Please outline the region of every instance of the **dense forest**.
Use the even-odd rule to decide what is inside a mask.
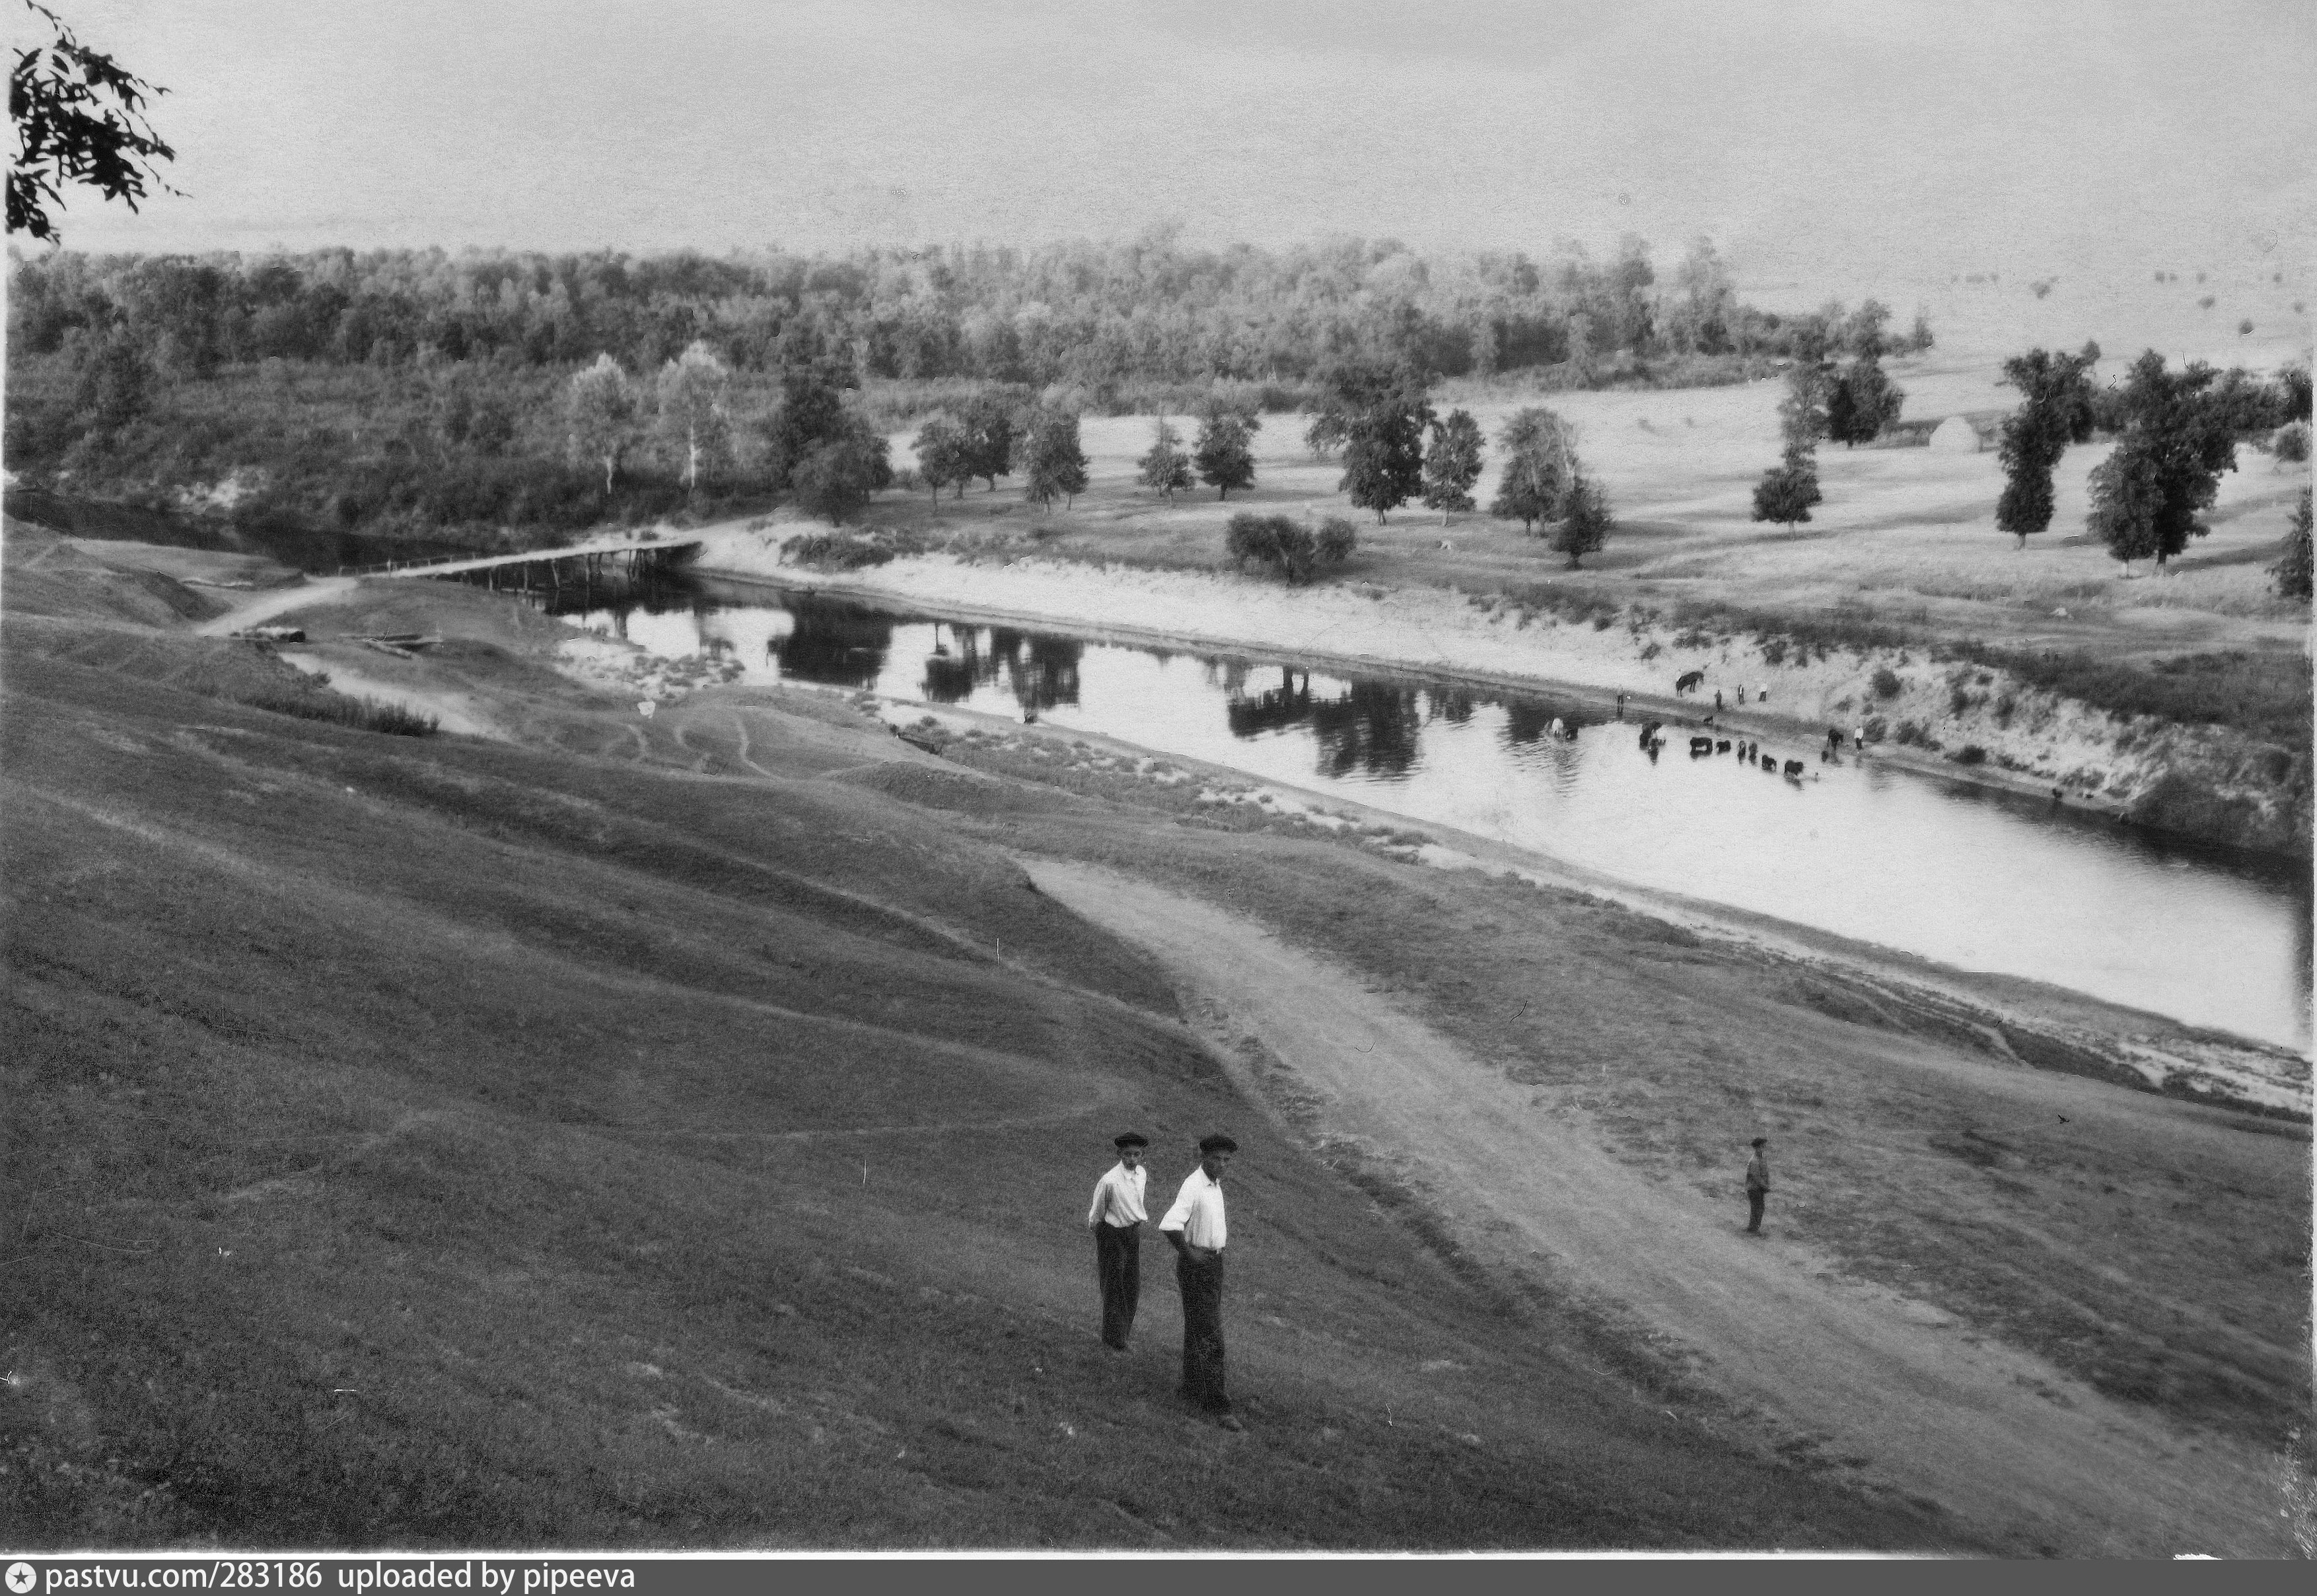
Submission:
[[[766,468],[785,373],[834,372],[864,425],[884,430],[994,387],[1055,411],[1188,407],[1217,386],[1263,409],[1306,405],[1327,370],[1347,360],[1388,363],[1424,379],[1527,374],[1541,388],[1738,381],[1782,359],[1928,344],[1925,324],[1893,340],[1882,305],[1781,317],[1741,304],[1724,263],[1702,239],[1661,280],[1644,241],[1629,237],[1605,261],[1572,248],[1545,263],[1515,253],[1427,259],[1392,241],[1338,240],[1282,250],[1190,250],[1162,231],[1129,244],[873,250],[818,256],[327,251],[299,256],[94,257],[61,252],[15,262],[10,287],[8,463],[22,482],[77,493],[210,506],[242,518],[299,518],[392,536],[532,539],[617,518],[765,501],[791,486]],[[606,359],[634,379],[636,445],[612,471],[577,444],[568,413],[571,379]],[[671,368],[717,370],[720,450],[703,457],[697,430],[653,426]]]

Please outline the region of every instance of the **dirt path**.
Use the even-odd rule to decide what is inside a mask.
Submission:
[[[354,577],[314,578],[288,587],[265,591],[240,602],[225,613],[200,625],[198,635],[215,637],[228,636],[233,631],[262,624],[281,614],[300,609],[344,602],[353,597],[360,584]]]
[[[1615,1160],[1563,1115],[1546,1119],[1525,1090],[1471,1058],[1341,971],[1222,910],[1092,866],[1024,860],[1041,890],[1167,961],[1215,1024],[1260,1041],[1317,1100],[1321,1128],[1378,1149],[1427,1186],[1465,1245],[1516,1267],[1539,1254],[1705,1356],[1704,1376],[1735,1401],[1758,1404],[1838,1456],[2030,1551],[2070,1555],[2293,1555],[2273,1461],[2214,1436],[2182,1437],[2152,1416],[2108,1400],[2036,1357],[1971,1335],[1941,1310],[1839,1276],[1832,1261],[1776,1236],[1775,1199],[1767,1238],[1740,1235],[1740,1203],[1714,1206],[1674,1182],[1654,1183]]]

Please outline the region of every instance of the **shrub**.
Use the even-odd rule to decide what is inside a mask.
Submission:
[[[1974,744],[1966,745],[1950,757],[1954,762],[1964,765],[1976,765],[1985,762],[1988,757],[1987,751],[1982,746]]]
[[[785,539],[781,547],[783,558],[789,563],[817,569],[846,571],[883,565],[895,557],[895,548],[882,539],[836,532],[800,535]]]
[[[1960,684],[1951,686],[1950,696],[1950,713],[1960,717],[1971,707],[1973,700],[1968,691]]]
[[[368,698],[357,699],[314,684],[285,683],[279,686],[266,685],[233,694],[236,700],[260,709],[388,735],[416,736],[434,736],[439,729],[438,718],[408,709],[402,705]]]
[[[1879,698],[1887,700],[1898,696],[1903,687],[1903,682],[1895,672],[1887,667],[1877,668],[1872,679],[1872,688]]]
[[[1291,584],[1308,581],[1320,564],[1342,564],[1356,548],[1356,532],[1351,522],[1342,517],[1329,517],[1316,533],[1293,517],[1276,514],[1266,516],[1242,512],[1232,516],[1226,527],[1225,552],[1242,570],[1250,559],[1275,568]]]
[[[1788,640],[1782,637],[1772,637],[1761,640],[1760,651],[1766,664],[1774,666],[1783,664],[1788,650]]]
[[[2295,423],[2280,429],[2274,434],[2271,446],[2275,459],[2286,463],[2302,463],[2310,459],[2310,429],[2306,424]]]
[[[1925,728],[1918,723],[1910,721],[1901,721],[1892,740],[1901,745],[1921,745],[1927,742]]]
[[[1865,741],[1872,744],[1878,744],[1883,741],[1888,734],[1887,721],[1880,716],[1868,718],[1862,729]]]

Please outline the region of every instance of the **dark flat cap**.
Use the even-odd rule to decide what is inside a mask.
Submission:
[[[1147,1137],[1139,1133],[1130,1131],[1114,1137],[1114,1146],[1122,1149],[1129,1147],[1144,1147],[1149,1145]]]
[[[1218,1132],[1203,1137],[1198,1144],[1198,1150],[1203,1154],[1219,1151],[1235,1153],[1239,1147],[1235,1140],[1227,1135]]]
[[[1758,1137],[1754,1138],[1750,1145],[1758,1147],[1766,1146],[1767,1138]]]

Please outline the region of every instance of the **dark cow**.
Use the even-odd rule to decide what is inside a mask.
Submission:
[[[1699,687],[1704,680],[1705,673],[1701,669],[1688,672],[1677,677],[1675,686],[1676,694],[1685,694]]]
[[[1799,777],[1805,773],[1806,766],[1803,761],[1797,759],[1789,759],[1785,762],[1783,773],[1789,777]]]
[[[1720,739],[1716,745],[1716,752],[1731,752],[1732,745],[1730,739]]]
[[[1694,736],[1689,739],[1689,753],[1694,757],[1710,755],[1713,751],[1713,739],[1706,736]]]

